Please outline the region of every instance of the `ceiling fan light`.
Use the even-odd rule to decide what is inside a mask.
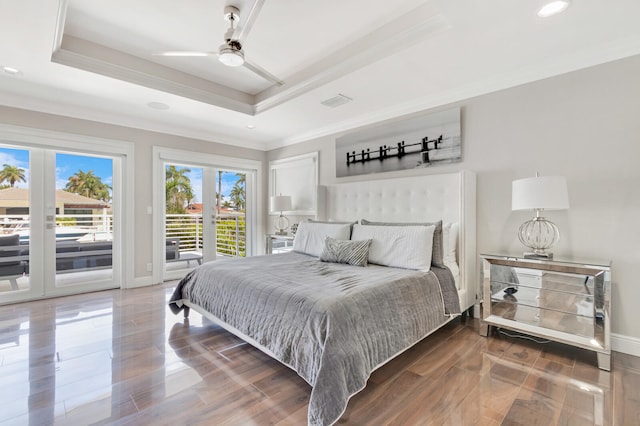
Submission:
[[[244,61],[244,52],[234,49],[230,47],[222,47],[219,52],[218,58],[220,62],[227,66],[233,67],[237,67],[243,65]]]

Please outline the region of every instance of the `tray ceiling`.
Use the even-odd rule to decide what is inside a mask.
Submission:
[[[205,57],[168,57],[153,55],[162,51],[217,51],[229,24],[222,17],[228,3],[240,8],[240,19],[246,19],[254,0],[110,0],[64,0],[59,3],[43,0],[24,2],[3,2],[1,37],[22,42],[0,47],[0,64],[20,69],[20,75],[0,75],[0,90],[7,105],[262,149],[272,148],[390,118],[640,53],[640,30],[634,17],[640,16],[639,1],[621,0],[611,4],[597,0],[575,1],[565,13],[544,20],[535,15],[539,3],[507,0],[465,2],[404,0],[391,2],[364,0],[311,2],[288,0],[264,0],[243,44],[246,58],[284,82],[276,85],[244,67],[226,67],[214,55]],[[353,101],[332,109],[320,104],[340,93]],[[167,105],[165,110],[148,106]]]

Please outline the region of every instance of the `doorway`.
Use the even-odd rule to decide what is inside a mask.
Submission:
[[[180,278],[187,272],[202,263],[252,255],[259,252],[259,229],[258,218],[260,214],[258,177],[261,164],[255,161],[173,150],[165,148],[155,148],[154,153],[154,211],[161,211],[162,215],[154,215],[154,282]]]
[[[57,143],[55,148],[46,138],[23,135],[10,138],[0,133],[0,220],[0,303],[5,303],[121,287],[123,274],[121,233],[122,191],[121,183],[124,157],[109,153],[86,150],[86,140],[82,151],[76,150],[75,142]]]

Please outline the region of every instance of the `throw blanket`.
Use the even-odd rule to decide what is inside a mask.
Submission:
[[[211,262],[198,267],[179,283],[170,301],[171,310],[178,314],[186,299],[252,339],[272,353],[277,359],[294,370],[312,386],[308,417],[310,425],[327,425],[336,422],[345,410],[350,397],[364,388],[372,371],[416,343],[448,320],[448,314],[460,313],[457,295],[451,274],[439,271],[440,281],[434,272],[423,272],[372,265],[363,267],[321,262],[314,257],[292,252],[281,254]]]

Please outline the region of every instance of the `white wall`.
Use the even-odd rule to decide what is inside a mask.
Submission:
[[[462,108],[463,161],[456,164],[425,169],[388,173],[388,177],[413,174],[441,173],[462,169],[477,172],[477,253],[521,253],[525,250],[516,237],[518,226],[532,215],[527,212],[511,212],[511,180],[532,176],[538,171],[543,175],[563,175],[567,177],[571,208],[567,211],[547,212],[547,217],[558,225],[562,235],[561,240],[553,250],[556,258],[572,257],[580,260],[612,260],[612,332],[619,335],[613,349],[627,342],[637,350],[640,345],[640,251],[640,107],[640,56],[638,56],[455,103]],[[320,184],[325,185],[341,181],[364,180],[366,176],[335,179],[334,135],[269,152],[268,160],[273,160],[312,151],[319,151]]]
[[[151,279],[145,265],[152,262],[152,219],[147,213],[147,207],[152,205],[153,190],[152,185],[152,146],[159,146],[204,153],[262,161],[264,171],[266,163],[266,154],[262,151],[234,147],[222,144],[118,126],[90,121],[0,106],[0,123],[84,135],[130,142],[134,144],[134,192],[135,196],[134,217],[134,277]],[[263,183],[263,193],[266,193],[266,184]]]

